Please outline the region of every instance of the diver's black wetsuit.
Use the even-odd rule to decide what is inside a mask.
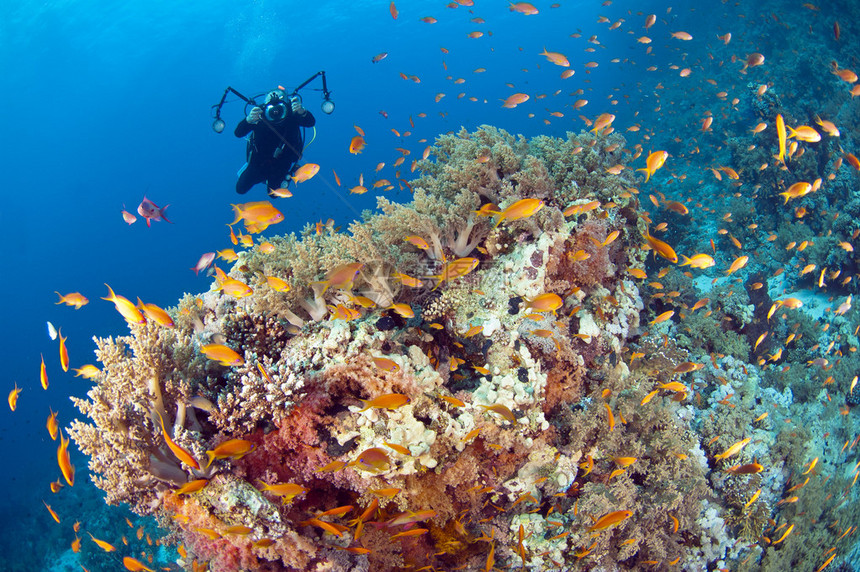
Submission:
[[[304,108],[298,114],[289,113],[280,123],[272,123],[262,119],[258,124],[249,124],[244,118],[237,126],[234,132],[237,137],[243,137],[252,132],[248,149],[247,165],[239,176],[236,185],[236,191],[241,194],[245,194],[257,183],[267,182],[269,188],[275,189],[279,188],[288,175],[292,166],[300,157],[303,143],[299,127],[314,127],[316,118],[308,111]],[[283,149],[278,153],[275,157],[277,149]]]

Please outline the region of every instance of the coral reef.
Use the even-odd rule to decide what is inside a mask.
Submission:
[[[745,363],[753,352],[758,296],[725,283],[708,292],[690,274],[674,269],[646,285],[641,277],[661,264],[644,249],[646,229],[630,169],[608,173],[629,160],[621,134],[568,134],[567,139],[515,137],[494,127],[439,136],[406,205],[379,198],[379,209],[342,233],[330,226],[269,240],[274,249],[242,251],[232,268],[206,294],[185,297],[172,312],[175,328],[130,324],[131,335],[96,340],[103,368],[87,398],[74,401],[91,422],[74,422],[69,433],[89,459],[94,480],[111,504],[126,503],[140,515],[154,515],[188,551],[179,563],[189,570],[206,561],[210,570],[482,569],[499,566],[629,569],[678,565],[691,570],[746,556],[734,540],[756,545],[763,560],[794,545],[768,545],[779,531],[773,520],[811,509],[812,498],[787,507],[778,503],[809,462],[808,436],[793,426],[775,433],[760,413],[786,412],[796,398],[779,383],[764,384],[774,373]],[[720,452],[746,437],[751,441],[741,456],[720,460]],[[252,293],[238,297],[223,291],[226,279],[252,286]],[[707,308],[679,295],[699,287],[712,298]],[[765,473],[733,475],[730,465],[760,463]],[[271,288],[261,276],[279,276],[290,288]],[[778,410],[762,404],[763,398],[784,401]]]

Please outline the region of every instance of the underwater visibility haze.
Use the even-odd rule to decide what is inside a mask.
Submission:
[[[5,408],[0,420],[4,457],[0,569],[12,571],[469,570],[857,570],[860,456],[860,318],[855,308],[860,240],[860,5],[853,2],[457,1],[275,2],[47,2],[7,5],[0,26],[4,190],[0,221],[8,262],[2,288]],[[284,126],[297,119],[305,126],[292,181],[235,192],[248,143],[233,130],[253,131],[250,169],[282,164]]]

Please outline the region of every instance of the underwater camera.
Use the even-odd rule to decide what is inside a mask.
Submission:
[[[288,107],[284,100],[279,97],[275,97],[265,105],[264,111],[264,115],[268,121],[275,123],[279,122],[285,118],[291,110],[291,107]],[[291,95],[288,98],[291,104],[295,96]]]
[[[213,130],[217,133],[222,133],[226,125],[221,116],[221,110],[226,101],[227,95],[232,93],[245,102],[246,106],[262,107],[264,111],[264,118],[271,123],[278,123],[288,116],[291,111],[292,102],[296,99],[301,100],[301,96],[297,93],[318,77],[322,77],[322,88],[318,90],[322,92],[323,100],[321,104],[321,110],[326,114],[330,114],[334,111],[335,105],[331,98],[331,93],[327,87],[325,71],[319,71],[294,89],[285,99],[279,98],[262,105],[258,104],[255,99],[266,94],[261,94],[248,98],[230,86],[226,88],[219,103],[212,106],[214,113]]]

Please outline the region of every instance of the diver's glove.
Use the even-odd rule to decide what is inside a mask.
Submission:
[[[262,115],[262,109],[259,107],[253,107],[246,118],[246,122],[250,124],[256,124],[260,122]]]
[[[294,99],[292,102],[291,107],[292,114],[299,114],[304,112],[304,109],[301,103],[298,99]]]

